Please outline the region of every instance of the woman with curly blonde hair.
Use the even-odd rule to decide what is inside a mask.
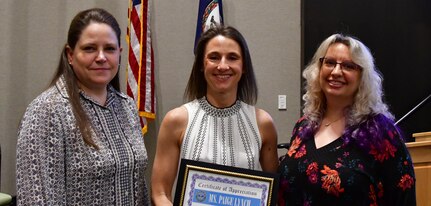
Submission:
[[[401,132],[394,123],[394,117],[383,100],[382,76],[375,66],[373,57],[369,49],[360,41],[353,37],[335,33],[322,42],[303,74],[306,81],[306,92],[303,97],[304,101],[304,116],[298,120],[293,130],[290,147],[280,164],[279,171],[281,175],[281,186],[279,194],[279,205],[415,205],[415,181],[414,172],[410,155],[405,146]]]

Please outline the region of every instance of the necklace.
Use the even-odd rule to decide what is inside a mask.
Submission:
[[[340,120],[345,116],[341,116],[341,117],[335,120],[325,124],[323,125],[326,127],[330,126],[331,124]]]

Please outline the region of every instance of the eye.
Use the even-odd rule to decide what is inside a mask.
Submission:
[[[84,46],[82,49],[86,52],[91,52],[96,50],[95,47],[91,46]]]
[[[337,63],[336,60],[332,59],[324,59],[324,62],[325,66],[330,67],[330,68],[335,67]]]
[[[208,56],[207,54],[207,59],[209,59],[211,61],[216,61],[220,59],[220,56],[216,54],[209,54]]]
[[[109,46],[104,49],[107,51],[116,51],[117,49],[118,48],[111,46]]]
[[[236,54],[232,54],[228,56],[228,59],[231,60],[238,60],[242,58]]]
[[[356,70],[357,66],[355,63],[351,62],[343,62],[342,65],[343,69],[350,71]]]

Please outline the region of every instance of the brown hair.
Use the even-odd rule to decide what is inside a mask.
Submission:
[[[83,139],[86,144],[98,149],[98,147],[93,141],[91,133],[91,123],[80,102],[80,97],[77,79],[71,65],[69,65],[67,57],[67,52],[66,48],[69,47],[73,50],[75,48],[76,44],[80,38],[82,31],[91,23],[103,23],[108,25],[115,31],[119,46],[120,42],[121,30],[117,21],[109,12],[99,8],[94,8],[79,12],[72,21],[69,28],[67,42],[62,51],[56,72],[49,86],[54,86],[60,77],[64,76],[67,91],[69,96],[69,100],[71,104],[73,113],[76,119],[77,125],[83,137]],[[120,91],[119,75],[117,73],[109,84],[113,86],[116,90]]]
[[[258,93],[257,85],[252,64],[251,58],[247,44],[244,38],[239,31],[232,27],[219,26],[212,27],[202,34],[195,51],[195,59],[185,92],[184,98],[190,101],[205,96],[207,91],[207,83],[202,71],[203,67],[204,53],[208,42],[215,37],[220,35],[233,40],[239,44],[243,58],[243,70],[244,72],[238,84],[238,88],[237,99],[249,104],[252,105],[256,104]]]

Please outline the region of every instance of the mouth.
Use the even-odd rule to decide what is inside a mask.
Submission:
[[[231,77],[233,75],[227,74],[215,74],[214,76],[219,79],[224,80],[225,80]]]
[[[333,80],[328,80],[328,82],[329,86],[334,87],[340,87],[344,85],[346,85],[346,83],[341,81]]]
[[[110,68],[91,68],[90,70],[102,71],[106,70],[110,70]]]

